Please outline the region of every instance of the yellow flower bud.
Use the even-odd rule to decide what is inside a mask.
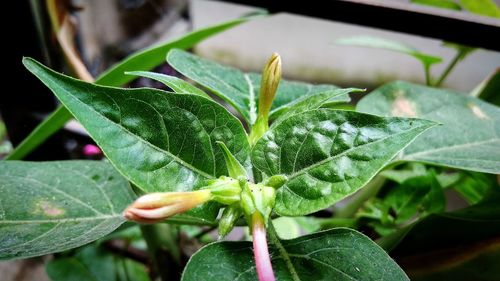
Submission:
[[[141,223],[153,223],[161,221],[178,214],[182,213],[210,200],[211,198],[211,194],[210,190],[197,190],[199,191],[185,192],[175,192],[153,193],[147,194],[139,198],[124,211],[124,217],[129,220]]]

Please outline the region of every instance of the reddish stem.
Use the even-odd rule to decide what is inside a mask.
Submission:
[[[275,281],[275,279],[269,255],[265,228],[262,216],[257,212],[252,215],[253,241],[254,255],[258,277],[259,281]]]

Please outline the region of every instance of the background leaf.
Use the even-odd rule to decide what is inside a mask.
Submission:
[[[288,177],[288,182],[277,191],[275,211],[279,214],[289,216],[299,216],[323,209],[355,192],[368,182],[401,150],[411,142],[414,138],[435,124],[425,120],[398,118],[384,118],[355,112],[326,109],[320,109],[292,116],[271,129],[257,142],[252,151],[252,161],[255,167],[268,176],[282,174]]]
[[[419,60],[425,67],[429,67],[430,65],[442,62],[442,58],[432,55],[420,52],[415,48],[405,44],[395,41],[383,38],[371,36],[356,36],[352,37],[349,37],[338,39],[335,44],[354,46],[367,47],[388,50],[410,55]]]
[[[500,18],[500,9],[497,5],[493,0],[460,0],[460,3],[464,9],[474,14],[498,18]]]
[[[458,4],[453,0],[411,0],[411,3],[423,5],[432,6],[440,8],[448,9],[453,10],[457,10],[457,11],[461,10],[461,6]]]
[[[409,256],[447,249],[451,249],[463,245],[470,245],[474,243],[490,239],[498,238],[500,234],[500,205],[498,204],[500,197],[500,188],[497,184],[495,192],[491,192],[484,200],[477,204],[457,211],[432,214],[402,229],[395,233],[380,239],[377,243],[397,256]]]
[[[155,80],[162,83],[168,87],[176,93],[183,94],[194,94],[202,96],[208,98],[210,98],[206,93],[196,87],[185,81],[177,77],[163,74],[159,73],[143,71],[132,71],[126,73],[130,75],[134,75],[151,79]]]
[[[217,141],[223,141],[236,158],[242,163],[249,165],[248,155],[249,147],[246,134],[240,122],[219,104],[197,95],[178,95],[154,89],[126,89],[106,87],[83,82],[57,73],[30,59],[24,59],[27,68],[46,84],[84,127],[117,169],[139,188],[146,192],[167,191],[187,191],[202,187],[205,180],[228,174],[222,151],[218,148]],[[197,208],[190,212],[209,221],[214,220],[217,211],[213,204],[207,204],[206,208]]]
[[[138,281],[147,281],[151,280],[148,275],[146,266],[130,259],[111,254],[101,247],[95,245],[91,245],[78,250],[74,256],[57,258],[47,263],[46,267],[46,271],[51,280],[56,281],[127,281],[131,280]]]
[[[498,204],[500,197],[499,185],[480,203],[457,211],[430,215],[406,227],[395,233],[381,239],[377,242],[386,249],[392,249],[391,256],[395,256],[413,280],[477,280],[481,281],[496,280],[498,276],[498,261],[500,245],[498,238],[500,234],[500,208]]]
[[[472,91],[471,95],[482,99],[498,106],[500,105],[500,95],[497,93],[500,93],[500,68],[497,68],[494,72]]]
[[[407,180],[400,185],[392,188],[384,198],[383,204],[392,210],[396,218],[395,223],[403,223],[418,214],[422,214],[440,212],[444,211],[445,205],[445,198],[441,187],[438,182],[434,173],[431,173],[424,176],[415,177]]]
[[[406,148],[403,153],[398,159],[406,161],[415,161],[444,166],[488,173],[500,173],[500,121],[500,108],[475,98],[460,93],[417,85],[405,82],[394,82],[385,85],[375,90],[360,101],[357,106],[357,110],[377,115],[417,117],[435,121],[443,125],[431,129]]]
[[[261,75],[254,73],[244,73],[237,69],[232,67],[224,66],[214,62],[180,50],[172,50],[167,56],[167,62],[178,71],[187,77],[207,88],[233,106],[251,124],[255,123],[261,79]],[[298,98],[333,90],[338,87],[330,85],[314,85],[300,82],[296,82],[281,80],[271,110],[271,117],[279,111],[285,110],[284,106],[293,102]],[[350,101],[347,95],[337,96],[336,101]]]
[[[124,222],[121,212],[133,201],[134,196],[127,181],[107,163],[95,161],[22,162],[13,161],[0,161],[0,168],[0,241],[0,260],[7,259],[32,257],[62,251],[80,246],[100,238],[113,231]]]
[[[295,239],[280,241],[280,249],[270,245],[270,254],[272,258],[273,269],[277,280],[340,280],[409,280],[405,274],[391,258],[371,240],[355,230],[343,228],[337,228],[300,237]],[[253,258],[251,242],[217,242],[204,247],[192,256],[184,271],[182,281],[205,280],[209,281],[214,280],[220,281],[229,280],[257,280]]]
[[[218,24],[194,31],[172,41],[167,42],[136,52],[103,73],[96,80],[97,84],[112,86],[120,86],[134,79],[133,76],[125,75],[126,71],[150,70],[164,62],[167,52],[173,48],[183,48],[187,49],[192,47],[205,39],[238,25],[260,16],[243,17]],[[18,160],[23,158],[65,125],[65,123],[71,119],[71,114],[63,107],[58,107],[53,113],[35,128],[25,140],[19,144],[11,154],[5,158],[9,160]]]

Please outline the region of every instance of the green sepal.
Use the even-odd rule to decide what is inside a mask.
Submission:
[[[224,209],[221,217],[219,221],[218,229],[219,237],[222,238],[229,234],[234,227],[235,224],[237,220],[241,217],[243,213],[241,208],[239,204],[235,202],[235,204],[228,206]]]

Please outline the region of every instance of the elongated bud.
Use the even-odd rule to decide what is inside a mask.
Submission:
[[[281,79],[282,70],[281,69],[281,58],[278,53],[274,53],[268,61],[263,70],[259,99],[258,115],[267,118],[273,102],[279,84]]]
[[[153,223],[158,222],[175,215],[182,213],[210,200],[211,198],[211,194],[210,190],[197,190],[199,191],[185,192],[175,192],[151,193],[140,197],[124,211],[124,217],[129,220],[141,223]]]
[[[220,238],[224,237],[233,229],[236,222],[242,215],[243,214],[240,206],[236,203],[225,208],[219,221],[218,230]]]
[[[276,53],[274,53],[265,66],[262,75],[261,85],[259,99],[258,115],[256,120],[250,120],[253,123],[251,132],[248,138],[251,145],[255,144],[269,128],[269,113],[281,79],[281,57]]]

